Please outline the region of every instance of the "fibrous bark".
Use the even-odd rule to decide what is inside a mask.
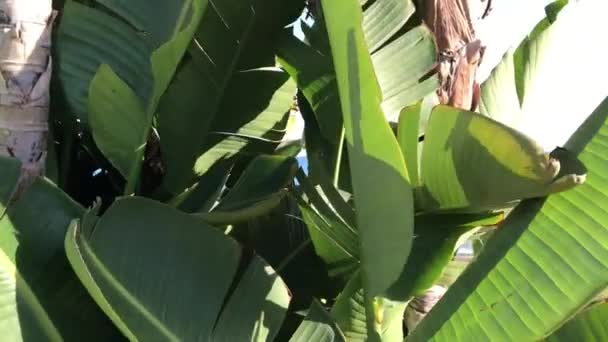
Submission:
[[[31,183],[36,177],[44,172],[47,147],[49,95],[49,83],[51,76],[50,39],[52,24],[54,16],[51,0],[4,0],[0,4],[0,155],[17,158],[22,162],[22,170],[18,192]]]
[[[434,33],[438,50],[437,58],[440,87],[438,91],[439,101],[444,104],[448,104],[458,108],[470,110],[476,110],[479,98],[479,85],[475,82],[476,72],[483,56],[484,48],[481,42],[475,36],[475,24],[489,12],[490,0],[424,0],[422,14],[424,21]]]

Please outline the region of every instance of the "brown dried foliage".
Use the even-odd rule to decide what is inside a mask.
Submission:
[[[471,4],[478,5],[482,0],[425,0],[423,14],[423,19],[435,35],[438,50],[437,69],[441,85],[438,91],[439,99],[441,103],[468,110],[475,110],[479,101],[479,86],[475,81],[476,72],[483,55],[484,48],[479,40],[475,36],[474,24],[476,19],[473,8],[478,9]],[[484,16],[487,11],[489,7],[484,10]]]

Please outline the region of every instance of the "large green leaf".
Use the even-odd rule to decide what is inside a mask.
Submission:
[[[98,304],[124,334],[131,340],[169,339],[184,340],[241,340],[272,339],[283,319],[289,300],[287,289],[279,276],[257,256],[244,264],[245,272],[234,291],[230,290],[241,261],[242,251],[235,241],[199,219],[157,202],[131,197],[117,200],[100,219],[91,210],[79,221],[73,221],[64,241],[68,258],[79,277]],[[232,312],[241,312],[242,321],[236,322]]]
[[[364,12],[363,21],[363,28],[368,47],[371,52],[375,51],[387,41],[402,27],[403,27],[415,10],[414,4],[410,1],[398,0],[387,0],[385,1],[376,1]]]
[[[551,156],[543,151],[534,141],[515,130],[479,114],[446,106],[436,106],[430,117],[422,149],[420,172],[420,182],[422,186],[416,193],[416,202],[418,210],[461,209],[470,210],[474,212],[490,208],[500,207],[520,199],[543,196],[549,193],[568,189],[584,181],[583,167],[574,160],[566,160],[556,153]],[[579,167],[578,174],[570,174],[577,163]]]
[[[368,336],[367,321],[367,317],[364,294],[361,282],[361,273],[356,271],[341,292],[331,310],[331,315],[343,332],[348,341],[366,341]]]
[[[107,64],[137,95],[144,104],[151,96],[153,84],[150,57],[154,47],[145,37],[144,32],[138,32],[123,21],[108,14],[91,8],[71,0],[65,4],[61,21],[57,31],[57,37],[55,45],[57,57],[56,61],[57,69],[57,76],[60,81],[69,109],[83,122],[88,122],[88,99],[90,83],[102,64]]]
[[[2,304],[3,315],[0,321],[0,330],[6,334],[4,338],[10,341],[17,341],[24,340],[28,337],[34,337],[40,339],[60,339],[61,335],[27,282],[22,277],[16,266],[17,252],[19,245],[11,220],[5,215],[3,210],[0,225],[1,232],[0,239],[0,297]],[[19,178],[21,166],[17,160],[0,157],[0,171],[8,176],[3,178],[3,187],[0,200],[3,209],[8,206],[13,191]]]
[[[404,33],[400,31],[411,17],[414,9],[411,0],[388,0],[375,2],[364,11],[363,30],[368,44],[376,74],[384,99],[383,106],[386,116],[392,120],[396,119],[401,108],[415,102],[436,89],[439,84],[435,76],[425,79],[424,76],[429,73],[434,64],[436,51],[432,34],[423,26],[415,28]],[[342,126],[342,117],[334,67],[330,50],[324,21],[319,18],[311,28],[302,22],[304,32],[306,36],[307,44],[300,41],[289,32],[284,35],[278,54],[280,63],[297,82],[313,110],[320,127],[321,132],[329,145],[325,153],[331,168],[335,168],[336,160],[339,154]]]
[[[403,32],[404,27],[414,14],[415,6],[411,0],[386,0],[375,2],[365,9],[363,15],[363,29],[369,51],[372,55],[372,60],[383,97],[382,106],[386,115],[389,120],[395,121],[402,108],[415,102],[432,92],[438,87],[438,80],[436,76],[425,78],[425,75],[430,74],[436,59],[436,48],[433,36],[426,26],[422,25]]]
[[[217,163],[210,168],[203,178],[202,177],[193,185],[180,194],[172,198],[169,203],[174,206],[185,212],[191,213],[202,212],[208,212],[214,206],[221,196],[227,181],[230,176],[233,166],[233,162],[229,160]]]
[[[332,208],[332,212],[335,213],[344,224],[350,227],[356,227],[356,215],[351,203],[347,202],[352,197],[350,193],[337,189],[336,184],[336,178],[332,179],[328,173],[321,167],[317,167],[314,173],[310,172],[308,178],[314,185],[317,194]],[[307,151],[307,158],[310,165],[321,165],[322,154],[310,148]],[[311,193],[311,189],[305,189],[308,197],[313,201],[315,206],[321,205],[315,195]],[[316,144],[310,143],[306,145],[310,147]]]
[[[177,193],[187,187],[199,176],[206,176],[214,164],[223,160],[233,160],[236,155],[250,155],[262,152],[270,152],[281,141],[287,120],[287,114],[292,103],[295,87],[286,74],[275,69],[254,70],[236,73],[232,76],[230,85],[221,96],[225,101],[219,109],[211,110],[207,97],[212,93],[200,91],[203,75],[193,63],[187,63],[181,70],[161,101],[160,110],[159,130],[167,171],[164,181],[164,188],[171,193]],[[209,114],[200,112],[210,110]]]
[[[63,19],[58,33],[59,75],[69,104],[77,115],[90,125],[95,142],[104,154],[127,180],[126,193],[132,193],[137,185],[145,146],[160,97],[168,85],[178,64],[194,33],[205,7],[202,0],[162,2],[152,4],[142,1],[99,0],[105,6],[105,11],[89,7],[70,1],[64,7]]]
[[[299,204],[301,215],[307,227],[316,252],[326,264],[329,275],[333,277],[346,275],[346,279],[350,277],[350,272],[355,271],[359,263],[358,235],[355,224],[355,215],[351,208],[340,195],[334,196],[328,196],[319,186],[315,186],[302,170],[297,173]],[[338,192],[332,187],[323,187],[329,191]],[[339,208],[344,208],[347,212],[346,214]]]
[[[421,113],[421,103],[417,104],[403,108],[399,117],[397,135],[409,175],[412,182],[413,186],[420,186],[419,173],[419,124]]]
[[[293,0],[286,1],[228,0],[209,6],[197,29],[192,43],[181,67],[159,105],[159,130],[165,165],[167,172],[162,186],[173,195],[178,194],[193,183],[198,176],[204,176],[217,161],[225,159],[233,160],[236,155],[243,154],[270,153],[282,138],[295,91],[295,85],[284,72],[274,67],[275,38],[284,26],[303,5],[303,1]]]
[[[502,220],[502,214],[463,214],[417,215],[415,219],[414,239],[411,253],[407,263],[397,282],[387,291],[388,297],[394,300],[406,301],[413,296],[424,291],[438,280],[453,255],[455,249],[465,236],[479,226],[493,225]],[[344,220],[335,197],[324,196],[326,187],[314,187],[308,178],[299,173],[298,180],[306,198],[300,201],[301,214],[308,227],[316,252],[327,263],[329,275],[345,277],[356,274],[360,262],[356,245],[358,234]],[[364,297],[359,276],[355,275],[336,303],[332,311],[333,316],[350,340],[365,340],[367,336],[364,309]],[[385,339],[398,339],[402,334],[400,321],[393,318],[402,315],[402,308],[398,305],[389,308],[385,314],[393,319],[384,321],[381,337]]]
[[[447,288],[453,284],[467,267],[471,262],[468,260],[453,259],[446,265],[440,277],[436,282],[436,284]]]
[[[546,339],[548,341],[557,342],[562,341],[566,342],[570,341],[585,342],[598,342],[608,340],[608,302],[594,305],[578,314]]]
[[[309,234],[315,248],[316,252],[326,264],[330,276],[335,277],[353,271],[359,263],[358,257],[357,236],[355,232],[334,216],[325,217],[316,212],[313,208],[305,204],[300,204],[300,210],[302,217],[308,228]]]
[[[415,341],[432,339],[452,341],[478,339],[539,340],[562,324],[608,285],[608,183],[605,172],[608,167],[608,99],[607,98],[568,141],[566,148],[576,155],[588,168],[587,182],[566,192],[551,195],[548,199],[536,199],[528,200],[519,205],[488,241],[474,263],[470,265],[408,339]]]
[[[389,298],[405,301],[425,290],[435,283],[452,257],[455,249],[466,234],[480,226],[495,225],[503,219],[503,213],[488,213],[474,214],[422,214],[415,217],[414,239],[411,256],[400,276],[400,280],[393,285],[388,292]],[[358,238],[355,225],[344,221],[344,216],[338,208],[344,206],[353,211],[343,199],[329,196],[323,191],[334,189],[325,187],[314,187],[308,178],[299,173],[298,179],[303,194],[300,206],[302,216],[307,226],[315,248],[320,257],[326,262],[330,276],[349,274],[356,270],[360,261],[356,245]]]
[[[252,260],[223,309],[214,329],[213,341],[272,341],[281,327],[287,307],[291,298],[284,282],[267,263],[257,256]]]
[[[89,121],[93,130],[93,136],[100,149],[112,162],[125,178],[134,179],[139,169],[136,162],[139,149],[143,149],[142,142],[146,141],[148,133],[145,108],[140,100],[127,84],[106,64],[102,64],[91,82],[89,100]],[[121,101],[116,101],[119,96]]]
[[[415,237],[410,257],[398,281],[387,291],[388,297],[394,300],[406,301],[423,292],[430,287],[437,281],[452,258],[455,250],[464,237],[479,226],[497,224],[502,218],[501,214],[451,214],[447,215],[420,215],[416,217]],[[350,272],[353,276],[339,297],[332,309],[332,315],[349,340],[366,340],[367,336],[364,297],[359,272]],[[402,317],[404,306],[400,305],[388,305],[383,314],[386,319],[382,320],[381,337],[385,340],[391,340],[400,339],[402,322],[398,317]],[[330,241],[336,246],[328,246],[329,252],[319,248],[326,246],[314,239],[313,231],[311,231],[315,247],[322,257],[326,262],[333,255],[338,255],[342,267],[352,265],[349,270],[353,270],[352,264],[357,265],[358,261],[357,255],[340,254],[341,243],[346,240],[335,238]],[[323,231],[323,225],[316,222],[307,221],[308,211],[303,209],[302,214],[310,228],[315,228]],[[341,227],[335,224],[324,229],[328,231]]]
[[[299,94],[299,109],[305,121],[304,134],[307,162],[307,174],[315,184],[321,185],[325,188],[329,186],[334,192],[338,191],[342,191],[346,193],[352,193],[352,185],[347,151],[344,145],[344,131],[342,124],[342,117],[339,118],[339,130],[336,132],[337,136],[332,140],[326,138],[321,131],[320,124],[315,117],[308,102],[300,92]],[[350,221],[354,223],[354,212],[350,215],[353,219]]]
[[[433,94],[426,95],[424,99],[413,105],[407,106],[402,109],[399,115],[396,132],[398,139],[406,164],[411,181],[414,186],[419,187],[421,182],[420,177],[420,160],[424,138],[432,111],[438,103],[437,95]]]
[[[308,309],[312,298],[331,298],[335,295],[339,285],[334,282],[330,282],[327,276],[326,269],[319,259],[313,247],[306,227],[302,221],[295,198],[284,197],[277,207],[266,213],[241,223],[232,226],[229,234],[237,239],[253,250],[277,270],[288,286],[293,299],[290,305],[290,310],[277,341],[285,340],[291,335],[292,329],[296,328],[294,324],[300,320],[295,317],[301,316],[298,311]]]
[[[379,338],[379,331],[374,304],[374,297],[382,295],[397,279],[404,267],[411,248],[413,231],[413,197],[403,158],[396,140],[381,108],[382,95],[375,77],[373,66],[364,39],[361,25],[362,17],[361,10],[357,1],[351,0],[342,2],[322,1],[325,18],[336,19],[327,22],[328,33],[333,57],[340,96],[350,163],[355,200],[361,263],[361,276],[366,299],[366,311],[368,332],[371,338]]]
[[[9,210],[0,218],[0,299],[2,314],[0,325],[3,340],[11,341],[72,340],[120,340],[120,334],[94,303],[70,267],[63,250],[63,240],[70,220],[81,215],[83,209],[48,181],[39,179],[30,186],[27,191],[21,194],[19,200],[8,203],[12,191],[0,191],[0,209],[7,205]],[[21,167],[14,159],[0,158],[0,172],[3,176],[2,187],[7,189],[16,185]]]
[[[402,108],[415,102],[435,90],[439,85],[436,77],[423,78],[434,67],[436,50],[432,34],[424,25],[402,33],[398,32],[412,15],[414,8],[410,0],[389,0],[387,1],[378,1],[364,11],[364,32],[372,57],[373,63],[384,98],[383,107],[387,116],[391,119],[395,119]],[[291,34],[285,35],[279,52],[280,62],[297,82],[311,104],[327,138],[332,126],[340,127],[339,102],[335,80],[335,74],[323,21],[319,21],[311,28],[305,30],[308,45],[300,41]]]
[[[292,181],[297,169],[297,164],[294,158],[281,156],[261,155],[256,158],[249,164],[236,183],[212,210],[213,211],[199,214],[202,219],[213,224],[229,224],[246,221],[254,217],[262,215],[276,207],[285,196],[287,191],[286,187]]]
[[[332,317],[346,336],[348,341],[368,341],[372,338],[377,338],[367,330],[367,320],[369,316],[366,312],[366,300],[362,283],[360,272],[355,272],[352,277],[338,297],[332,309],[331,313]],[[380,340],[385,341],[399,341],[403,339],[403,317],[406,305],[389,301],[379,300],[374,303],[374,307],[378,333]]]
[[[560,12],[555,23],[546,18],[531,35],[515,52],[508,53],[483,85],[480,107],[481,112],[531,137],[547,150],[563,145],[571,135],[608,93],[602,81],[608,77],[608,68],[597,68],[595,56],[603,56],[608,54],[608,45],[593,43],[580,37],[593,37],[599,32],[608,31],[608,24],[603,15],[608,8],[607,3],[600,1],[571,2]]]
[[[239,101],[228,101],[222,109],[222,113],[214,122],[213,130],[208,132],[208,139],[202,153],[198,157],[193,168],[197,174],[204,174],[216,161],[230,158],[238,154],[245,155],[252,155],[263,152],[271,152],[281,141],[285,132],[288,116],[295,92],[295,85],[289,78],[287,74],[277,69],[272,69],[243,71],[235,75],[226,95],[235,95],[231,98],[238,97]],[[238,117],[223,113],[239,113]],[[250,97],[242,96],[248,92],[252,93]]]
[[[439,85],[437,75],[433,74],[427,78],[435,64],[436,48],[432,34],[426,26],[419,26],[407,32],[372,55],[372,59],[376,74],[383,96],[382,106],[388,119],[392,121],[396,121],[402,108],[412,104],[436,90]]]
[[[411,253],[405,268],[401,275],[400,279],[389,291],[390,297],[404,301],[408,301],[414,296],[418,296],[435,284],[454,255],[455,251],[465,238],[480,227],[494,225],[502,221],[503,217],[502,213],[483,213],[479,214],[453,214],[417,215],[415,219],[415,237]]]
[[[307,30],[311,46],[306,44],[293,35],[292,30],[286,30],[281,37],[281,44],[278,51],[279,62],[296,82],[311,108],[318,126],[320,136],[314,137],[318,140],[324,139],[327,158],[327,168],[333,172],[337,158],[342,129],[342,116],[334,69],[324,28],[320,23]],[[305,116],[305,110],[300,103],[300,109],[306,121],[305,130],[310,130],[311,120]]]
[[[307,342],[311,341],[320,342],[345,342],[346,340],[342,333],[331,317],[325,310],[321,304],[314,300],[311,305],[308,313],[306,317],[295,332],[290,339],[291,342]]]

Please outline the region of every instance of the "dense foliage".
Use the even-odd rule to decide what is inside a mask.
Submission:
[[[0,328],[4,340],[54,340],[313,341],[540,340],[592,341],[608,334],[605,288],[608,281],[608,90],[586,80],[578,65],[604,50],[600,42],[576,42],[576,54],[571,54],[573,38],[596,34],[597,3],[560,1],[547,7],[547,15],[517,48],[508,53],[482,86],[479,113],[436,104],[435,41],[410,0],[325,0],[308,4],[303,0],[70,0],[55,4],[60,13],[53,45],[52,137],[45,178],[38,179],[25,193],[14,196],[21,165],[14,159],[0,158],[0,298],[2,305]],[[449,289],[429,314],[420,313],[411,325],[403,318],[419,310],[420,297],[439,286]],[[302,140],[287,142],[283,138],[296,109],[306,121]],[[472,244],[474,261],[459,259],[454,253],[465,243]],[[583,80],[556,101],[553,97],[571,80]],[[558,112],[569,125],[554,125],[556,103],[570,112]],[[295,158],[305,149],[308,167],[302,168]],[[293,21],[302,28],[304,38],[293,35]]]

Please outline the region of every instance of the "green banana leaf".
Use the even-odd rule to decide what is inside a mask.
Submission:
[[[330,176],[321,168],[311,170],[309,178],[301,173],[297,177],[303,196],[300,205],[302,216],[308,227],[316,252],[325,261],[330,276],[341,278],[351,276],[358,268],[360,262],[357,250],[358,235],[356,231],[356,223],[354,219],[349,219],[353,210],[337,193],[331,182]],[[452,257],[453,252],[463,235],[481,225],[489,225],[497,223],[503,217],[499,214],[466,215],[462,213],[451,215],[418,215],[415,220],[414,240],[412,252],[413,259],[409,260],[397,283],[392,286],[387,293],[390,299],[404,301],[429,287],[437,280]],[[362,295],[352,298],[343,294],[337,306],[343,308],[333,311],[340,326],[349,338],[364,340],[367,336],[365,332],[365,315],[360,315],[359,309],[364,308],[362,292],[359,287],[350,293]],[[418,132],[418,119],[421,106],[407,109],[416,115],[410,126],[415,129],[404,131],[402,122],[401,138],[408,134],[412,139],[413,155],[417,156]],[[320,165],[321,152],[316,139],[307,142],[307,152],[309,165]],[[390,325],[385,327],[383,338],[395,338],[403,333]],[[401,311],[396,308],[388,311],[390,315],[398,316]],[[399,320],[392,320],[396,326],[400,326]],[[404,148],[405,157],[410,155],[408,150]],[[308,125],[305,130],[313,130]],[[395,335],[385,335],[396,331]]]
[[[566,190],[584,182],[584,167],[574,158],[568,158],[568,154],[562,150],[552,154],[545,153],[541,147],[529,138],[515,130],[479,114],[446,106],[436,106],[431,114],[427,128],[422,149],[420,164],[420,187],[416,192],[417,210],[427,211],[460,209],[473,212],[502,207],[521,199],[544,196],[550,193]],[[416,154],[415,148],[409,155]],[[414,148],[413,144],[405,148]]]
[[[364,271],[366,286],[369,296],[380,295],[392,283],[393,271],[398,271],[402,268],[409,253],[413,223],[413,207],[412,194],[404,162],[397,143],[380,107],[381,95],[375,77],[371,60],[365,46],[361,24],[361,11],[357,3],[351,1],[340,4],[323,1],[324,14],[328,17],[342,18],[328,23],[328,31],[334,62],[345,122],[346,140],[348,145],[356,202],[368,203],[375,202],[372,206],[362,205],[357,213],[358,227],[362,249],[361,253]],[[380,249],[390,250],[390,257],[377,254]],[[388,203],[401,203],[402,207],[396,208]],[[399,242],[399,246],[389,244]]]
[[[0,172],[3,176],[0,188],[0,287],[0,300],[2,304],[2,315],[0,319],[0,330],[4,341],[88,340],[95,341],[122,340],[121,334],[114,327],[88,294],[70,267],[63,249],[63,240],[70,220],[81,215],[84,209],[74,202],[53,184],[43,179],[38,179],[21,195],[17,201],[11,200],[11,195],[19,177],[21,166],[16,159],[0,158]]]
[[[295,19],[302,9],[303,1],[293,0],[286,1],[228,0],[208,7],[197,29],[193,40],[178,72],[159,104],[159,132],[164,163],[167,171],[162,184],[163,190],[173,195],[180,194],[201,176],[205,177],[215,163],[222,160],[228,163],[240,155],[255,155],[259,153],[270,153],[281,140],[285,132],[288,116],[296,90],[295,85],[283,71],[274,67],[275,40],[284,25]]]
[[[375,2],[366,9],[363,14],[363,28],[368,48],[372,53],[385,43],[402,28],[415,11],[414,5],[411,1],[395,0],[388,0],[386,1]]]
[[[240,155],[252,155],[263,152],[269,153],[276,147],[283,137],[289,111],[295,91],[295,86],[284,72],[276,69],[262,69],[236,73],[232,75],[230,84],[221,95],[211,92],[201,91],[201,83],[205,81],[204,74],[192,63],[187,63],[179,72],[160,104],[159,130],[162,150],[168,152],[162,155],[168,170],[163,182],[164,189],[173,194],[181,192],[195,181],[197,177],[205,177],[218,162],[228,163]],[[218,97],[225,100],[220,108],[211,108],[208,96]],[[201,110],[211,112],[202,115]]]
[[[435,64],[436,48],[433,36],[426,26],[422,25],[408,31],[403,35],[382,48],[372,55],[372,60],[383,96],[382,107],[388,119],[392,121],[397,121],[400,112],[404,107],[412,104],[430,94],[438,88],[439,84],[437,75],[431,72]]]
[[[307,175],[316,183],[325,178],[328,177],[331,188],[336,188],[346,193],[352,193],[352,186],[350,170],[349,166],[348,153],[344,144],[342,122],[342,117],[338,118],[340,124],[338,134],[333,141],[327,139],[323,136],[316,118],[308,102],[300,92],[298,95],[298,101],[300,112],[304,120],[305,124],[303,137],[305,142],[307,162]]]
[[[605,171],[608,167],[608,151],[605,142],[608,138],[608,99],[606,99],[568,141],[566,148],[579,158],[588,169],[587,180],[584,184],[562,193],[554,194],[547,199],[533,199],[525,201],[516,208],[487,242],[476,261],[467,268],[439,302],[407,339],[414,341],[441,340],[454,341],[480,339],[537,340],[545,337],[565,322],[596,295],[608,286],[608,191]]]
[[[335,19],[327,22],[328,35],[332,51],[345,126],[345,139],[347,143],[357,215],[361,264],[361,275],[364,292],[368,336],[373,340],[380,339],[382,320],[377,314],[376,302],[383,311],[381,296],[394,283],[404,267],[411,248],[413,231],[413,197],[403,157],[381,108],[382,95],[375,77],[373,66],[363,37],[361,8],[356,0],[341,2],[322,1],[325,17]]]
[[[388,0],[375,2],[364,10],[363,29],[369,49],[376,74],[384,98],[383,107],[386,115],[390,120],[395,120],[401,108],[417,101],[435,90],[439,86],[436,76],[425,78],[434,65],[436,50],[432,34],[423,26],[409,30],[404,33],[400,31],[411,17],[414,9],[412,2],[408,0]],[[311,28],[304,22],[302,26],[307,43],[301,42],[288,31],[283,34],[278,54],[280,63],[296,82],[311,106],[323,136],[329,146],[324,146],[325,159],[327,159],[328,170],[335,172],[337,160],[340,155],[342,135],[342,117],[334,67],[324,21],[319,17]],[[317,136],[313,139],[321,139]]]
[[[365,302],[365,296],[361,280],[361,274],[358,270],[353,273],[353,275],[337,298],[331,310],[331,315],[343,332],[348,341],[366,341],[368,337],[367,316]],[[389,336],[381,333],[381,337],[387,340]],[[402,335],[393,336],[393,338],[402,339]]]
[[[366,300],[360,272],[356,271],[352,277],[338,297],[331,311],[332,316],[345,335],[348,341],[368,341],[375,336],[370,335],[367,326],[367,321],[369,316],[366,312]],[[386,299],[377,299],[373,304],[378,334],[381,341],[392,341],[403,340],[403,318],[406,306],[405,304],[384,300]]]
[[[563,0],[547,8],[548,18],[542,21],[530,35],[516,50],[506,54],[501,62],[482,86],[480,108],[482,113],[525,134],[535,140],[547,151],[563,145],[580,125],[608,94],[602,81],[608,77],[608,69],[596,67],[596,56],[608,55],[608,46],[604,44],[594,44],[580,37],[593,37],[599,32],[608,31],[608,23],[602,15],[608,8],[602,1],[576,2],[572,1],[563,8]]]
[[[419,165],[420,150],[418,146],[419,144],[419,125],[421,114],[422,106],[421,102],[417,104],[405,107],[400,112],[397,131],[397,136],[410,178],[412,182],[413,186],[420,186]]]
[[[290,293],[293,299],[284,325],[276,339],[277,341],[288,340],[301,318],[300,311],[308,309],[313,298],[334,298],[340,286],[328,278],[326,268],[315,252],[305,225],[300,217],[296,200],[290,196],[285,196],[281,201],[278,206],[263,214],[246,221],[231,225],[231,229],[227,229],[227,233],[254,251],[278,272],[289,287]]]
[[[272,340],[280,327],[290,300],[286,286],[273,269],[257,256],[245,259],[241,249],[237,243],[216,229],[207,225],[201,220],[158,202],[136,197],[129,197],[115,201],[102,217],[96,217],[96,207],[89,211],[79,220],[73,221],[65,238],[65,247],[69,261],[87,290],[116,326],[131,340],[149,340],[162,339],[189,340],[263,341]],[[237,273],[241,265],[245,269],[242,275]],[[233,280],[238,275],[239,281]]]
[[[211,211],[198,214],[200,218],[211,224],[229,224],[246,221],[257,216],[263,215],[277,206],[285,196],[287,192],[286,186],[292,181],[297,169],[297,161],[290,157],[266,155],[260,155],[250,162],[236,183]]]
[[[414,220],[414,239],[411,256],[400,276],[400,281],[393,285],[387,293],[392,300],[406,300],[430,287],[440,276],[462,239],[470,231],[482,226],[492,226],[503,220],[503,213],[487,213],[475,214],[429,214],[417,215]],[[355,221],[344,221],[344,211],[349,212],[353,210],[343,199],[335,196],[327,196],[332,190],[336,192],[335,188],[314,186],[309,178],[300,173],[297,178],[302,192],[300,206],[302,216],[309,229],[310,235],[317,252],[327,265],[330,276],[346,275],[350,276],[360,262],[356,245],[358,238]]]
[[[233,167],[233,162],[228,160],[218,162],[208,170],[204,177],[202,177],[193,185],[168,201],[169,204],[183,211],[188,213],[207,212],[211,210],[221,196],[225,187],[227,181],[231,175]]]
[[[59,62],[58,75],[69,106],[78,117],[89,125],[96,144],[103,153],[127,180],[125,193],[133,193],[137,187],[145,147],[159,99],[166,89],[192,37],[204,10],[211,7],[201,0],[189,1],[153,2],[138,0],[126,2],[115,0],[98,0],[105,10],[93,8],[71,1],[65,3],[57,40]]]
[[[301,215],[307,227],[316,252],[326,264],[329,277],[338,277],[345,276],[349,279],[352,271],[356,270],[360,262],[359,258],[358,235],[354,227],[344,222],[340,216],[334,211],[332,206],[324,200],[314,187],[308,178],[304,176],[300,172],[297,179],[300,183],[307,198],[306,201],[302,195],[299,199],[299,206]]]
[[[363,13],[363,31],[371,56],[376,75],[383,97],[382,107],[387,118],[392,121],[396,120],[402,108],[415,102],[434,91],[439,86],[437,75],[425,76],[430,75],[436,59],[436,48],[432,33],[423,25],[418,26],[404,32],[403,28],[407,22],[411,20],[415,11],[415,6],[411,0],[386,0],[375,2],[365,9]]]
[[[503,219],[502,213],[483,213],[481,214],[433,214],[419,215],[415,216],[414,240],[410,257],[398,280],[387,292],[387,297],[393,300],[406,301],[413,296],[422,292],[439,280],[463,238],[480,226],[495,225]],[[357,244],[359,237],[355,228],[344,221],[335,197],[324,196],[325,188],[315,187],[301,171],[297,178],[303,193],[299,202],[302,217],[308,227],[310,236],[317,253],[326,264],[329,275],[335,278],[357,277],[360,262]],[[363,340],[367,338],[364,310],[364,298],[359,278],[350,282],[350,292],[345,289],[332,310],[332,315],[350,340]],[[390,322],[400,327],[401,323],[397,320],[387,320],[381,337],[385,339],[398,339],[402,332],[389,324]],[[399,316],[401,309],[396,306],[387,310],[389,316]],[[342,205],[348,205],[342,200]]]
[[[411,254],[398,282],[388,290],[389,298],[404,301],[408,301],[414,296],[420,295],[439,280],[444,270],[453,257],[455,251],[467,237],[480,227],[495,225],[503,220],[504,216],[502,213],[482,213],[478,214],[445,214],[417,215],[415,219],[414,241]]]
[[[306,317],[294,333],[290,339],[290,342],[307,342],[311,341],[320,342],[346,342],[346,339],[336,324],[320,303],[315,300],[313,300],[308,313]]]
[[[593,243],[601,241],[606,219],[599,213],[606,210],[585,209],[606,203],[600,172],[605,149],[601,148],[602,133],[607,107],[605,102],[596,110],[588,124],[578,129],[568,149],[578,153],[584,150],[579,156],[589,170],[588,183],[562,194],[553,195],[545,202],[538,200],[527,201],[511,215],[510,221],[501,228],[484,248],[474,268],[468,269],[439,304],[414,332],[412,339],[428,340],[432,336],[442,339],[465,339],[471,335],[500,338],[535,339],[541,338],[564,322],[602,286],[606,287],[606,279],[598,275],[605,266],[596,262],[605,258],[596,255],[606,248],[593,245],[583,237],[593,231]],[[482,88],[481,112],[495,119],[525,132],[547,149],[562,144],[588,115],[593,107],[607,95],[605,89],[595,84],[589,74],[601,76],[602,71],[586,71],[591,65],[590,56],[605,53],[605,46],[601,44],[589,44],[579,37],[595,33],[606,22],[600,17],[602,3],[571,3],[559,13],[549,8],[548,15],[514,53],[508,53]],[[475,321],[464,330],[459,317],[476,315]],[[594,267],[593,275],[579,272]],[[572,283],[586,285],[573,288],[566,285]],[[543,265],[550,261],[552,266],[546,269]]]
[[[436,282],[436,284],[447,288],[453,284],[458,278],[470,263],[470,261],[466,260],[453,259],[446,265],[440,277]]]
[[[416,216],[415,227],[415,237],[410,257],[399,279],[387,292],[387,297],[392,300],[405,301],[423,292],[438,281],[452,258],[455,250],[461,243],[464,236],[468,235],[478,227],[495,224],[502,220],[502,214],[474,214],[422,215]],[[367,337],[364,298],[359,273],[351,267],[352,278],[338,298],[332,310],[332,315],[349,340],[365,341]],[[388,319],[383,320],[381,337],[385,340],[396,340],[402,338],[401,321],[398,317],[403,317],[404,305],[387,305],[383,315]],[[358,261],[356,256],[342,256],[342,265],[356,265]],[[342,240],[337,239],[329,240],[337,245]],[[315,246],[324,246],[313,239]],[[319,253],[326,260],[326,254]],[[311,227],[319,227],[306,222]],[[337,253],[335,248],[329,252]],[[304,210],[303,215],[306,221],[306,215]]]
[[[596,342],[608,340],[608,303],[602,303],[593,305],[577,315],[561,327],[545,340],[551,342],[567,341],[588,342]]]
[[[326,33],[322,24],[317,24],[306,30],[308,39],[311,45],[306,44],[293,35],[292,30],[286,30],[282,33],[279,47],[277,52],[278,60],[281,65],[297,83],[298,87],[310,105],[315,120],[318,125],[320,135],[314,138],[319,139],[324,139],[327,150],[327,168],[333,173],[337,158],[342,129],[342,118],[334,68],[327,40]],[[300,110],[305,120],[305,130],[309,130],[311,118],[306,117],[306,111],[303,105],[299,104]]]
[[[308,178],[308,181],[312,183],[320,197],[331,206],[332,210],[340,219],[343,223],[350,227],[356,227],[356,216],[354,208],[348,201],[352,196],[348,193],[336,188],[330,176],[323,168],[319,167],[313,174],[311,171],[309,176],[299,178]],[[313,147],[314,143],[308,143],[309,149],[307,149],[307,158],[310,165],[321,165],[322,154],[317,152]],[[311,189],[307,188],[306,192],[315,202],[315,206],[320,204],[317,197]]]

